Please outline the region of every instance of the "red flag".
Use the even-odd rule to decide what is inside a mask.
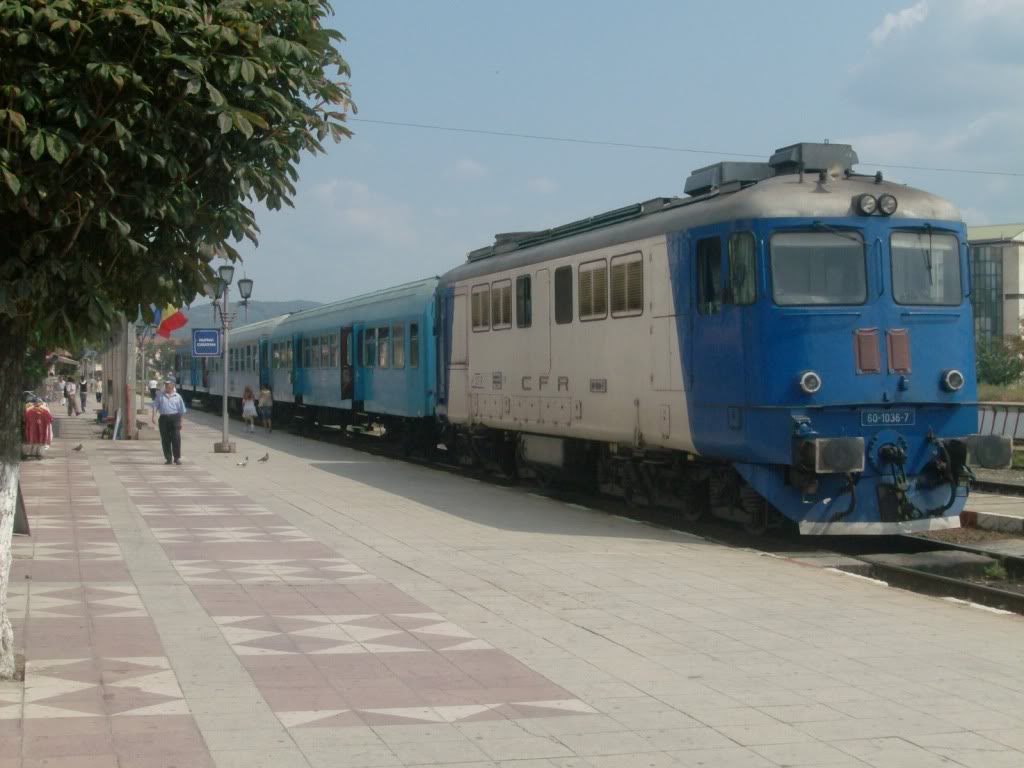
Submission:
[[[181,310],[168,307],[161,313],[161,319],[155,335],[167,338],[176,330],[186,325],[188,320],[186,316]]]

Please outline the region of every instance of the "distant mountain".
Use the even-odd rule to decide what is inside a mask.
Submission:
[[[285,314],[322,306],[320,302],[300,300],[290,301],[250,301],[247,308],[232,300],[230,310],[234,316],[233,327],[261,321]],[[204,302],[183,310],[188,318],[188,323],[183,327],[172,334],[172,339],[190,338],[192,329],[220,327],[220,322],[210,302]]]

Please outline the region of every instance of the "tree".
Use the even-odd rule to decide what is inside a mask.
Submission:
[[[1001,386],[1011,385],[1019,382],[1024,371],[1024,360],[1021,355],[1020,343],[1001,338],[992,338],[987,340],[979,340],[976,345],[977,375],[979,383]]]
[[[213,279],[211,260],[240,258],[231,243],[256,239],[258,231],[251,205],[258,201],[273,211],[291,202],[301,154],[323,152],[322,141],[351,136],[344,119],[351,106],[347,64],[336,47],[344,37],[323,25],[332,8],[325,0],[0,0],[0,581],[0,680],[13,674],[13,638],[5,607],[17,478],[19,403],[25,353],[31,338],[40,345],[76,347],[76,340],[107,325],[118,311],[134,318],[140,306],[188,303]]]

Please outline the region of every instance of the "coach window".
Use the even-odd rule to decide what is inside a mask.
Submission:
[[[580,264],[578,271],[578,285],[579,317],[581,321],[601,320],[607,317],[608,299],[607,277],[608,273],[606,260],[601,260]]]
[[[507,280],[493,283],[491,291],[491,324],[493,330],[501,330],[510,328],[512,323],[511,280]]]
[[[392,367],[397,369],[405,367],[405,332],[404,323],[393,323],[391,335],[392,343]]]
[[[567,324],[572,322],[573,318],[572,273],[572,266],[556,268],[554,275],[555,309],[555,320],[557,324]]]
[[[330,338],[329,334],[321,337],[320,359],[321,363],[321,367],[326,369],[331,367]]]
[[[338,334],[331,334],[329,338],[329,345],[330,353],[329,366],[332,368],[339,368],[339,357]]]
[[[471,300],[472,308],[472,328],[475,332],[488,330],[490,323],[490,287],[486,285],[473,287],[472,292]]]
[[[386,368],[390,367],[390,357],[389,328],[387,327],[377,328],[378,352],[378,363],[380,368]]]
[[[722,275],[721,242],[720,237],[712,237],[699,240],[696,245],[697,261],[697,267],[698,313],[704,315],[717,314],[721,311],[722,293]]]
[[[289,368],[289,369],[293,368],[294,359],[293,354],[293,342],[289,340],[286,344],[285,357],[285,367]]]
[[[418,323],[410,323],[409,332],[409,366],[412,368],[419,368],[419,330]]]
[[[371,368],[375,366],[377,354],[376,329],[371,328],[364,331],[364,367]]]
[[[633,253],[614,257],[610,261],[610,308],[612,317],[616,318],[638,316],[643,313],[643,265],[641,253]]]
[[[528,274],[516,278],[516,323],[518,328],[526,328],[531,326],[532,322],[532,311],[531,278]]]

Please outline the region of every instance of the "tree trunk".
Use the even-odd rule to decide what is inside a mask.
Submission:
[[[15,671],[14,640],[13,631],[7,612],[7,597],[12,557],[12,537],[17,498],[20,457],[23,373],[26,347],[25,337],[20,328],[4,320],[0,320],[0,680],[13,679]]]

